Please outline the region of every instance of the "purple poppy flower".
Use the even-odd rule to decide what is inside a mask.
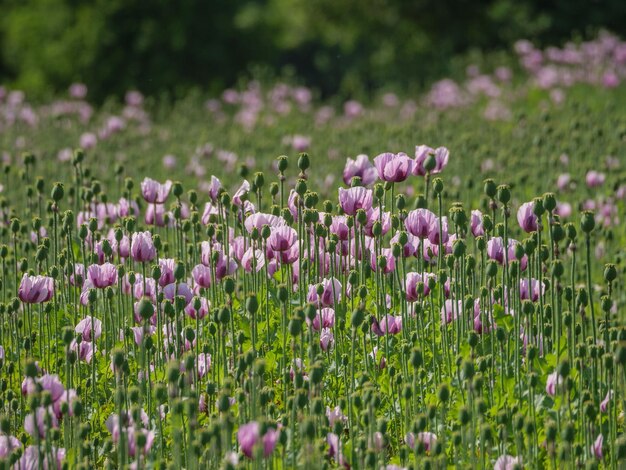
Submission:
[[[326,307],[319,310],[316,315],[312,321],[306,318],[307,323],[309,324],[314,331],[320,331],[321,328],[330,328],[334,326],[335,320],[335,313],[334,309]]]
[[[328,279],[323,279],[321,285],[323,289],[321,296],[318,296],[317,289],[319,285],[310,285],[308,290],[307,301],[323,307],[333,307],[341,298],[342,286],[338,279],[333,278]]]
[[[18,291],[18,295],[21,301],[28,303],[43,303],[48,301],[54,296],[54,280],[50,277],[37,275],[35,276],[31,276],[25,273],[22,278]]]
[[[608,409],[609,403],[613,396],[613,390],[609,390],[606,395],[605,397],[600,404],[600,409],[602,413],[606,413]]]
[[[521,464],[521,459],[518,457],[514,457],[506,454],[499,456],[494,465],[494,470],[512,470]]]
[[[93,264],[88,267],[87,272],[88,279],[95,288],[104,288],[115,285],[117,283],[118,277],[117,269],[112,263],[105,263],[101,265]]]
[[[605,183],[606,176],[605,174],[594,170],[591,170],[587,172],[585,179],[586,183],[589,188],[595,188],[600,186]]]
[[[142,195],[146,202],[153,204],[164,204],[170,192],[172,185],[172,181],[168,180],[163,184],[150,178],[146,177],[141,184]]]
[[[24,429],[33,437],[37,436],[44,439],[49,428],[58,428],[58,421],[52,407],[44,408],[46,407],[38,407],[35,412],[26,416],[24,423]],[[50,421],[50,426],[45,425],[48,418]]]
[[[455,301],[451,299],[446,299],[441,309],[441,320],[443,324],[448,324],[460,317],[461,317],[463,309],[463,304],[462,300]]]
[[[400,333],[402,329],[402,317],[400,316],[386,315],[379,321],[372,317],[372,323],[371,328],[374,333],[379,336],[384,336],[385,334],[389,334],[394,335]]]
[[[211,355],[208,353],[200,353],[198,356],[197,365],[199,378],[203,377],[210,371],[211,367]]]
[[[361,187],[354,187],[349,189],[339,188],[339,202],[341,207],[346,215],[356,215],[357,210],[363,209],[367,212],[372,208],[373,198],[372,190]]]
[[[90,342],[96,340],[101,336],[102,332],[102,322],[98,319],[94,317],[88,316],[82,320],[77,324],[75,328],[75,332],[82,335],[83,341]]]
[[[428,280],[436,276],[432,273],[424,273],[410,272],[406,274],[405,285],[406,297],[407,301],[413,302],[418,300],[421,296],[425,297],[429,295],[430,289],[428,286]],[[418,284],[423,282],[423,286],[422,293],[418,292]]]
[[[433,155],[436,161],[435,168],[429,172],[432,174],[438,174],[447,166],[449,158],[449,152],[447,148],[443,147],[439,147],[435,149],[425,145],[419,145],[421,146],[416,146],[413,173],[419,176],[425,176],[427,172],[424,166],[425,162],[429,155]]]
[[[601,460],[603,459],[603,449],[602,451],[603,443],[603,439],[604,439],[602,434],[599,434],[594,442],[591,446],[591,451],[596,458],[596,459]]]
[[[265,435],[261,436],[260,431],[260,423],[253,421],[243,425],[241,425],[237,433],[237,439],[242,452],[249,458],[253,458],[255,446],[262,444],[263,452],[263,457],[269,457],[272,453],[277,443],[280,432],[277,430],[272,428],[268,429]]]
[[[332,348],[334,344],[334,336],[330,328],[323,328],[320,334],[320,348],[325,352]]]
[[[279,227],[272,228],[267,244],[274,252],[284,252],[289,250],[297,241],[297,234],[296,230],[288,226],[281,226]]]
[[[13,451],[21,447],[21,443],[15,436],[0,435],[0,459],[4,459],[10,456]]]
[[[429,235],[437,219],[436,215],[427,209],[421,208],[410,211],[405,221],[405,226],[408,232],[417,237],[423,240],[429,237]]]
[[[143,232],[137,232],[132,234],[131,247],[131,255],[135,261],[143,263],[151,261],[156,257],[156,249],[153,242],[151,233],[148,231]]]
[[[520,300],[530,300],[536,302],[543,293],[544,289],[543,283],[536,279],[531,279],[529,288],[529,280],[526,278],[520,280]]]
[[[538,230],[538,220],[537,216],[533,213],[535,202],[526,202],[520,206],[517,212],[517,219],[520,226],[525,232],[529,233]]]
[[[563,378],[556,372],[552,372],[554,373],[549,374],[547,378],[546,387],[546,393],[550,396],[555,396],[556,394],[557,387],[563,383]]]
[[[343,180],[346,185],[350,185],[352,178],[356,176],[361,178],[362,184],[366,186],[371,184],[376,181],[378,174],[376,168],[371,164],[367,155],[361,154],[354,159],[348,158],[343,173]]]
[[[263,228],[264,225],[268,225],[271,228],[276,228],[288,225],[287,224],[284,218],[270,214],[264,213],[259,212],[251,215],[246,218],[244,225],[247,231],[251,234],[255,228],[260,232]]]
[[[374,164],[377,170],[379,178],[384,181],[393,182],[401,182],[407,179],[407,177],[413,172],[413,160],[408,157],[408,155],[402,152],[397,154],[388,152],[378,155],[374,160]]]
[[[477,210],[472,210],[471,213],[470,225],[471,231],[474,237],[483,236],[485,233],[483,225],[483,215],[481,211]]]

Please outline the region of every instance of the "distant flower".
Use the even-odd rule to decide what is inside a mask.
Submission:
[[[591,447],[591,451],[596,458],[596,459],[601,460],[603,459],[603,439],[604,439],[602,434],[599,434],[594,442]]]
[[[375,182],[378,176],[377,169],[371,164],[367,155],[361,154],[354,159],[348,158],[343,172],[343,180],[346,185],[350,185],[352,179],[356,176],[360,177],[362,184],[366,186]]]
[[[70,86],[69,91],[70,97],[76,99],[83,99],[86,97],[87,93],[87,87],[85,84],[81,83],[74,83]]]
[[[557,387],[563,383],[563,378],[556,372],[552,372],[554,373],[549,374],[547,378],[546,387],[546,393],[550,396],[555,396],[556,394]]]
[[[426,175],[427,171],[424,165],[429,155],[433,155],[436,161],[434,169],[429,172],[432,174],[438,174],[447,166],[449,158],[449,150],[445,147],[438,147],[437,149],[433,149],[425,145],[416,146],[415,154],[415,158],[413,170],[414,174],[422,176]]]
[[[521,459],[518,457],[514,457],[506,454],[500,456],[496,461],[494,465],[494,470],[513,470],[516,466],[521,465]]]
[[[239,427],[237,434],[237,439],[240,447],[245,456],[249,458],[254,458],[254,450],[257,445],[262,445],[263,455],[265,457],[269,457],[272,453],[277,443],[280,431],[270,428],[266,431],[265,435],[261,435],[261,426],[256,420]]]
[[[177,163],[177,160],[175,156],[168,154],[163,157],[163,165],[166,169],[170,170],[175,168]]]
[[[595,170],[591,170],[587,172],[585,180],[588,187],[591,188],[595,188],[600,186],[605,183],[606,175]]]
[[[0,459],[4,459],[10,456],[12,452],[22,446],[21,442],[14,436],[0,435]]]
[[[79,144],[82,148],[86,150],[91,149],[95,147],[97,143],[97,138],[95,134],[91,133],[83,133],[80,138]]]
[[[600,404],[600,410],[602,413],[606,413],[608,409],[609,404],[613,396],[613,390],[609,390],[606,395],[605,397]]]
[[[562,191],[567,189],[570,183],[571,179],[571,177],[569,173],[563,173],[558,176],[557,181],[557,185],[558,189]]]
[[[173,183],[169,180],[162,184],[150,178],[146,177],[141,184],[142,195],[147,202],[153,204],[164,204],[170,192]]]

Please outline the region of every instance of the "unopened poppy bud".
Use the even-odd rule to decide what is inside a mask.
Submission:
[[[584,211],[581,216],[581,220],[580,225],[581,229],[584,233],[589,234],[594,229],[595,225],[595,220],[593,212],[589,211]]]
[[[511,195],[510,188],[507,184],[503,184],[498,186],[497,187],[497,198],[499,202],[505,205],[510,201]]]
[[[282,155],[277,158],[278,162],[278,169],[280,173],[284,173],[288,167],[288,157],[284,155]]]
[[[564,267],[561,261],[561,260],[556,259],[553,263],[552,268],[552,273],[557,279],[561,277],[563,275],[564,271]],[[549,281],[546,279],[544,282],[544,284]],[[545,288],[548,288],[547,284]]]
[[[139,313],[142,319],[147,320],[151,318],[154,313],[154,308],[151,302],[145,299],[143,299],[139,302],[138,309]]]
[[[64,191],[63,184],[59,182],[58,182],[56,183],[55,183],[52,189],[51,194],[52,199],[57,203],[62,199],[64,195]]]
[[[545,209],[543,205],[543,200],[540,198],[535,198],[533,201],[533,214],[538,217],[540,217],[545,213]]]
[[[377,199],[381,200],[384,196],[384,187],[381,183],[377,183],[374,187],[374,195]]]
[[[379,220],[377,220],[372,226],[372,235],[374,235],[376,237],[380,237],[383,231],[383,227]]]
[[[545,209],[546,210],[551,213],[556,207],[556,197],[554,193],[548,192],[550,193],[545,193],[543,196],[543,205]]]
[[[453,253],[455,258],[461,258],[465,253],[466,249],[466,245],[463,239],[458,239],[454,242],[453,247]]]
[[[365,314],[364,314],[363,310],[359,309],[355,309],[352,313],[351,318],[351,324],[352,328],[358,328],[363,322]]]
[[[301,197],[306,193],[307,189],[307,185],[306,180],[302,179],[299,179],[296,184],[295,189],[296,193]]]
[[[282,284],[278,286],[278,298],[281,303],[285,303],[288,299],[288,292],[286,284]],[[258,309],[258,304],[257,307]]]
[[[124,360],[124,351],[121,349],[114,349],[112,353],[112,362],[116,369],[120,369],[123,364]]]
[[[441,194],[444,188],[443,180],[440,178],[435,178],[433,181],[433,190],[434,194],[438,195]]]
[[[492,178],[491,180],[490,178],[484,180],[484,191],[485,195],[491,199],[494,199],[496,195],[497,188],[495,183]]]
[[[292,317],[288,324],[289,332],[291,336],[297,336],[301,333],[302,329],[302,322],[299,318],[295,317]]]
[[[223,279],[224,290],[226,294],[231,295],[235,290],[235,280],[230,276],[228,276]]]
[[[299,169],[304,173],[308,169],[310,165],[310,161],[309,156],[308,154],[303,152],[304,153],[300,153],[297,164]]]
[[[612,282],[616,279],[617,275],[617,270],[615,264],[610,264],[610,263],[605,265],[604,276],[604,278],[607,283],[611,283]]]

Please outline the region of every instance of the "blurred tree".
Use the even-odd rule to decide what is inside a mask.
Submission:
[[[451,58],[475,49],[489,51],[509,47],[515,40],[525,37],[542,44],[559,42],[576,34],[585,38],[604,26],[620,34],[626,24],[626,0],[498,0],[176,0],[0,0],[0,81],[14,80],[14,85],[39,94],[66,88],[73,80],[89,83],[91,98],[100,99],[135,87],[146,93],[167,92],[177,94],[195,86],[215,91],[231,84],[256,65],[264,65],[276,71],[289,64],[308,84],[319,87],[325,93],[341,92],[348,94],[381,86],[419,86],[451,72]]]

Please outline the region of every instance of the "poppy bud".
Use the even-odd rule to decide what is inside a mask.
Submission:
[[[485,180],[484,181],[484,191],[485,195],[491,199],[494,199],[496,195],[496,191],[497,191],[496,185],[493,179],[487,179]]]
[[[505,205],[510,201],[511,197],[510,187],[506,184],[502,184],[497,187],[497,197],[498,201]]]
[[[296,193],[301,197],[306,193],[307,189],[307,185],[306,180],[302,179],[299,179],[296,184],[295,189]]]
[[[581,220],[580,225],[581,228],[584,233],[588,234],[594,229],[595,225],[595,220],[593,212],[589,211],[584,211],[581,216]]]
[[[616,279],[617,275],[617,270],[615,265],[610,263],[605,265],[604,276],[605,282],[610,283]]]
[[[545,193],[543,197],[543,205],[546,210],[551,213],[556,207],[556,197],[554,193]]]
[[[309,168],[310,164],[309,155],[306,153],[300,153],[297,164],[302,173],[303,173]]]

